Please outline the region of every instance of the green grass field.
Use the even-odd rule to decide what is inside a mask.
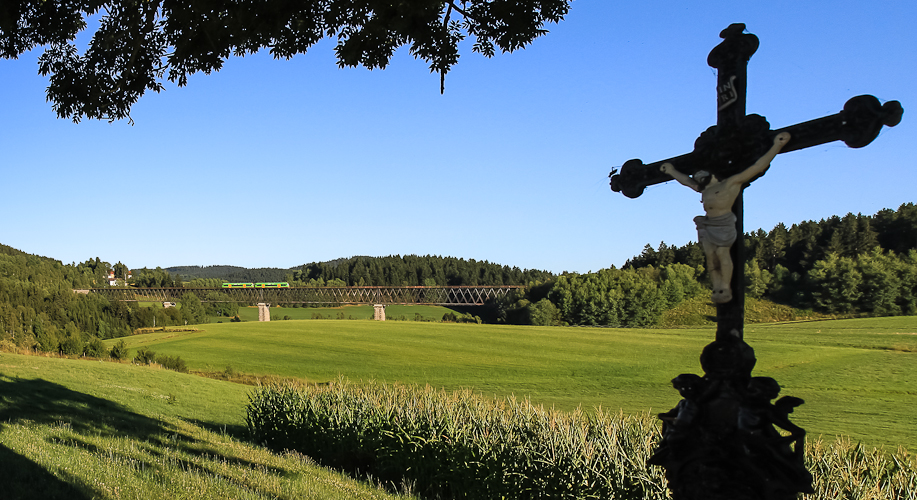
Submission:
[[[149,367],[97,361],[81,361],[0,353],[0,475],[3,479],[0,498],[37,500],[144,499],[185,499],[208,500],[241,499],[395,499],[379,489],[315,465],[309,458],[293,453],[276,454],[244,441],[244,408],[250,387]]]
[[[314,320],[231,323],[202,325],[200,332],[160,332],[126,338],[130,348],[147,346],[159,353],[182,357],[193,371],[223,371],[230,367],[239,372],[297,377],[323,383],[342,375],[354,381],[367,380],[427,384],[448,389],[468,387],[487,395],[529,397],[534,402],[563,409],[601,407],[629,412],[666,412],[681,398],[668,382],[679,373],[701,373],[698,357],[702,348],[713,339],[713,329],[620,329],[539,327],[401,322]],[[746,326],[746,340],[755,348],[758,361],[754,375],[775,377],[784,389],[782,394],[804,398],[806,402],[792,417],[813,436],[847,435],[868,445],[901,445],[917,450],[917,426],[911,414],[917,389],[917,317],[899,317],[776,324],[758,324]]]

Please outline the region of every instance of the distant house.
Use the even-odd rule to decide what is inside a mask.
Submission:
[[[114,270],[109,270],[108,277],[110,286],[119,286],[119,285],[123,286],[125,280],[120,278],[116,278]],[[128,269],[126,279],[131,279],[132,275],[130,270]]]

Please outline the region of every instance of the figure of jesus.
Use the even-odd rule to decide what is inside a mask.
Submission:
[[[712,284],[712,301],[721,304],[732,301],[732,293],[730,283],[733,271],[730,249],[737,237],[736,226],[736,217],[732,210],[733,205],[745,184],[767,169],[770,163],[790,139],[790,134],[784,131],[775,137],[772,147],[750,167],[723,180],[718,179],[706,171],[698,171],[692,178],[675,169],[671,163],[665,163],[660,166],[660,171],[669,175],[680,183],[701,193],[701,199],[706,215],[697,216],[694,220],[698,231],[698,240],[702,245],[706,256],[708,268]]]

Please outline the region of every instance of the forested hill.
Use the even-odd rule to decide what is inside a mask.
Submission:
[[[746,260],[744,264],[746,291],[751,297],[762,298],[799,308],[810,308],[827,313],[892,315],[917,313],[917,206],[913,203],[905,203],[896,210],[884,209],[872,216],[848,213],[845,217],[836,216],[820,221],[804,221],[787,228],[782,222],[768,232],[761,229],[746,235]],[[642,254],[629,261],[623,269],[661,268],[675,264],[683,264],[695,269],[702,269],[705,265],[702,247],[695,242],[681,247],[669,246],[662,242],[656,250],[647,245]],[[702,273],[698,278],[704,280]]]
[[[885,209],[872,216],[850,214],[819,221],[805,221],[788,227],[780,223],[768,233],[760,229],[746,235],[747,252],[744,269],[746,295],[754,300],[761,299],[802,312],[811,311],[828,315],[917,315],[917,206],[908,202],[895,210]],[[545,325],[562,324],[626,326],[657,326],[670,310],[682,321],[694,321],[704,315],[696,309],[699,300],[706,303],[709,291],[704,252],[696,241],[680,247],[666,245],[663,241],[656,250],[647,244],[642,254],[632,259],[621,269],[611,268],[588,274],[564,274],[543,285],[527,289],[525,296],[503,310],[505,321]]]
[[[848,213],[845,217],[835,216],[819,221],[806,221],[795,224],[788,228],[782,222],[766,233],[763,229],[745,234],[746,261],[770,272],[776,272],[779,266],[790,272],[803,274],[810,270],[816,262],[824,260],[832,254],[838,257],[852,258],[878,250],[900,256],[917,248],[917,206],[913,203],[901,204],[898,210],[884,209],[872,216]],[[647,244],[642,254],[628,261],[623,268],[657,267],[673,263],[681,263],[694,267],[705,265],[703,250],[696,241],[680,247],[666,245],[663,241],[656,250]]]
[[[524,285],[531,282],[543,282],[555,276],[547,271],[530,270],[471,259],[434,256],[396,255],[384,257],[358,256],[323,262],[315,262],[288,269],[268,268],[250,269],[232,266],[183,266],[166,268],[168,272],[179,276],[185,281],[196,279],[220,279],[231,282],[286,281],[295,286],[395,286],[441,285]]]
[[[59,260],[28,254],[5,245],[0,245],[0,349],[22,348],[82,354],[87,349],[101,349],[101,342],[97,339],[125,335],[131,331],[126,316],[126,306],[111,304],[103,297],[73,293],[73,289],[81,289],[106,284],[110,265],[95,258],[79,264],[64,265]]]
[[[403,257],[396,255],[384,257],[356,257],[328,262],[306,264],[292,274],[290,281],[306,285],[326,285],[333,284],[353,286],[375,286],[386,285],[401,286],[440,285],[523,285],[533,282],[543,282],[555,277],[552,273],[545,271],[523,269],[482,261],[451,257],[407,255]]]
[[[255,268],[251,269],[242,267],[225,265],[216,265],[214,266],[178,266],[166,268],[169,273],[180,277],[185,281],[191,281],[195,279],[218,279],[228,282],[276,282],[286,280],[296,268],[289,269],[271,268]]]

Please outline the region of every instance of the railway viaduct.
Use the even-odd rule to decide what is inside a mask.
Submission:
[[[120,287],[73,290],[78,293],[103,295],[110,300],[133,302],[160,302],[170,304],[179,301],[183,295],[190,292],[198,296],[202,302],[232,302],[259,306],[259,321],[270,321],[268,309],[271,304],[325,304],[330,305],[353,304],[371,304],[375,307],[374,319],[385,321],[385,305],[397,304],[412,305],[480,306],[491,300],[503,297],[515,290],[521,290],[524,286],[353,286],[347,287],[239,288],[140,288]],[[220,296],[216,298],[214,292]]]

